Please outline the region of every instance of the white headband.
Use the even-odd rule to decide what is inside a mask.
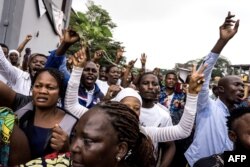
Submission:
[[[140,102],[142,106],[142,99],[140,95],[139,95],[137,91],[131,88],[125,88],[121,90],[117,95],[117,96],[112,99],[112,101],[117,101],[119,102],[126,97],[134,97],[138,99]]]
[[[12,53],[16,53],[19,57],[20,55],[20,53],[16,50],[10,50],[8,54],[9,55]]]

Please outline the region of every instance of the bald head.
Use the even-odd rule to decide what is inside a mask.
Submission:
[[[218,86],[223,86],[224,87],[229,85],[230,81],[238,80],[242,80],[241,79],[239,76],[235,75],[230,75],[226,76],[220,79],[218,83]]]
[[[218,83],[218,95],[220,99],[229,109],[233,107],[236,103],[237,104],[241,103],[242,99],[244,96],[244,84],[240,77],[235,75],[229,75],[220,79]]]

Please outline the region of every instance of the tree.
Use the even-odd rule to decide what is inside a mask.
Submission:
[[[222,56],[220,56],[217,61],[212,72],[212,78],[214,78],[216,76],[222,77],[226,75],[231,73],[233,69],[228,67],[232,64],[231,63],[226,57]],[[203,61],[205,57],[204,57],[201,59],[191,60],[185,63],[185,65],[190,65],[194,63],[197,63],[197,66],[198,68]]]
[[[70,22],[69,26],[79,34],[81,40],[81,44],[87,46],[89,50],[89,55],[93,55],[95,51],[100,50],[100,49],[105,51],[105,54],[100,63],[102,65],[107,63],[114,62],[117,49],[120,48],[124,48],[121,42],[112,40],[112,35],[113,37],[112,31],[116,26],[116,24],[114,23],[106,10],[101,8],[101,6],[95,5],[93,1],[88,1],[86,5],[87,6],[87,10],[85,13],[79,12],[74,13],[73,11],[71,14]],[[75,52],[80,48],[80,44],[78,42],[77,44],[73,45],[68,52],[69,54],[73,54]],[[125,61],[124,59],[123,62]]]

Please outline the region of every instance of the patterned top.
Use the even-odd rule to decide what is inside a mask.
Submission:
[[[8,162],[10,149],[10,138],[13,131],[13,128],[15,123],[16,117],[11,109],[4,107],[0,107],[0,134],[1,138],[0,145],[1,145],[0,152],[0,164],[4,166],[8,166]]]
[[[171,117],[172,117],[172,121],[174,125],[178,124],[178,123],[180,120],[184,110],[185,101],[186,97],[186,94],[181,91],[174,91],[171,101],[169,101],[169,97],[166,92],[166,88],[162,86],[159,99],[159,103],[163,105],[169,109]]]
[[[54,153],[44,156],[46,157],[41,157],[30,161],[25,164],[19,165],[19,167],[57,167],[67,167],[72,166],[70,158],[70,152],[66,152],[68,153]]]

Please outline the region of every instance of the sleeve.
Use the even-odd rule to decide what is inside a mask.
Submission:
[[[51,51],[46,63],[45,67],[55,68],[62,72],[63,73],[65,78],[64,79],[65,81],[63,82],[67,83],[70,77],[70,73],[67,69],[66,63],[67,59],[66,61],[66,56],[64,55],[59,55],[61,56],[56,55],[56,50],[52,50],[54,51]]]
[[[65,108],[69,111],[75,116],[78,118],[80,118],[88,109],[85,107],[79,104],[78,99],[78,91],[80,83],[80,79],[82,74],[83,68],[75,67],[74,66],[69,80],[68,85],[66,92],[65,103]]]
[[[66,63],[67,59],[66,61],[66,56],[64,55],[59,55],[61,56],[56,55],[56,50],[52,50],[54,51],[51,51],[46,63],[45,67],[54,68],[58,69],[59,71],[63,73],[64,77],[64,79],[63,83],[65,90],[66,90],[68,82],[70,77],[70,73],[67,68]],[[64,106],[64,104],[65,94],[63,94],[62,98],[63,102],[62,102]]]
[[[204,77],[205,81],[200,92],[199,93],[198,97],[197,110],[198,110],[197,112],[203,111],[205,107],[207,107],[211,99],[209,97],[209,85],[211,78],[212,71],[218,59],[219,55],[220,54],[210,53],[208,54],[199,68],[203,65],[206,64],[208,65],[204,71]]]
[[[31,96],[27,96],[17,93],[16,94],[15,99],[14,99],[12,107],[13,111],[16,111],[21,108],[27,104],[31,101],[32,101],[32,97]]]
[[[163,142],[176,140],[181,139],[188,137],[191,133],[193,126],[195,118],[197,106],[197,100],[198,96],[187,94],[187,99],[183,115],[179,123],[180,124],[174,125],[176,126],[162,127],[145,127],[145,130],[146,132],[154,142]]]
[[[8,81],[10,85],[15,84],[17,80],[21,70],[17,68],[16,68],[13,66],[12,65],[6,58],[3,52],[2,47],[0,47],[0,74]]]

